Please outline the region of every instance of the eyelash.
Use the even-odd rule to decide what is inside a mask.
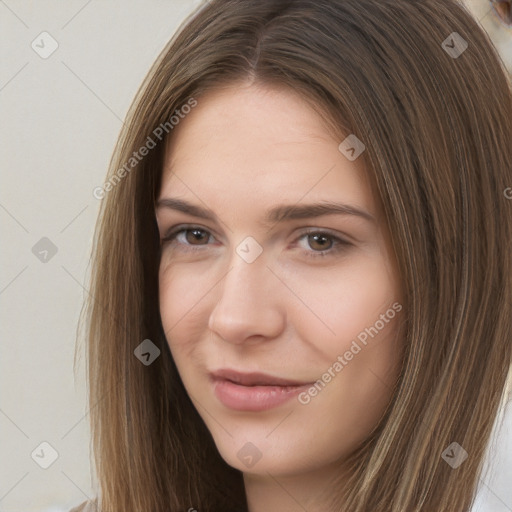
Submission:
[[[334,241],[334,245],[330,248],[323,251],[303,251],[306,257],[313,258],[322,258],[340,253],[352,244],[325,230],[316,229],[312,229],[303,233],[293,242],[295,243],[308,236],[313,234],[324,235]],[[170,243],[180,234],[187,231],[198,230],[205,232],[212,236],[208,230],[201,227],[192,225],[186,227],[180,226],[169,233],[163,238],[160,240],[162,245]],[[194,252],[202,250],[203,245],[194,246],[189,244],[181,244],[186,247],[185,252]]]

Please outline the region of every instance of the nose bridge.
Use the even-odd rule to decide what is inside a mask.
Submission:
[[[229,272],[226,274],[222,288],[222,298],[230,299],[231,298],[238,300],[245,297],[257,301],[264,289],[269,286],[269,276],[270,272],[266,264],[267,262],[265,257],[261,255],[253,260],[246,260],[238,254],[239,248],[233,252],[232,258],[230,259]]]
[[[242,242],[233,252],[229,262],[229,269],[219,284],[219,290],[216,295],[216,301],[210,315],[209,327],[225,340],[233,342],[240,342],[250,336],[258,335],[265,336],[276,336],[284,325],[284,314],[279,303],[278,297],[273,291],[278,280],[267,267],[267,258],[261,253],[255,256],[254,248],[249,240],[247,243]]]

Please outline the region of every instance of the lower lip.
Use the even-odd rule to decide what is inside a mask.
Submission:
[[[264,411],[281,405],[288,401],[312,385],[310,384],[299,386],[243,386],[227,380],[213,380],[214,388],[214,393],[219,400],[227,407],[233,409],[243,411]]]

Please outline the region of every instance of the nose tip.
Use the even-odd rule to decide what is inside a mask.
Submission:
[[[279,294],[273,291],[278,282],[266,266],[262,264],[257,267],[240,260],[228,273],[220,284],[218,294],[215,298],[215,304],[209,316],[208,325],[210,330],[226,341],[237,344],[242,343],[250,338],[254,341],[278,336],[280,332],[284,329],[286,316],[283,306],[278,300]]]

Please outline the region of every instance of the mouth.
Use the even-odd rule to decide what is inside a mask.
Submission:
[[[312,385],[312,383],[303,381],[286,379],[256,372],[244,373],[228,369],[223,369],[210,373],[210,378],[215,395],[222,404],[231,409],[242,411],[250,411],[254,412],[267,410],[283,404]]]

